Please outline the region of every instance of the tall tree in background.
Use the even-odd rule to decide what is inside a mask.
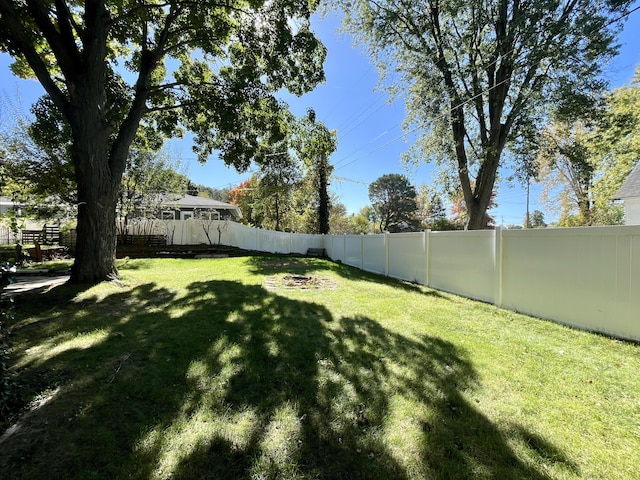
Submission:
[[[77,193],[73,177],[73,169],[66,159],[64,149],[57,148],[43,149],[36,143],[30,133],[31,128],[24,121],[20,120],[12,131],[2,135],[0,141],[5,149],[2,154],[3,174],[5,182],[2,194],[22,203],[35,206],[53,202],[64,210],[74,211],[77,203]]]
[[[75,215],[77,203],[77,189],[74,179],[74,167],[69,161],[71,142],[71,130],[61,121],[62,117],[58,112],[52,112],[50,108],[51,104],[49,98],[43,97],[31,107],[32,118],[21,113],[17,115],[17,121],[12,131],[3,133],[3,142],[7,148],[5,159],[5,173],[14,191],[4,193],[18,200],[33,205],[39,205],[45,202],[53,202]]]
[[[613,90],[605,98],[605,105],[589,144],[591,154],[596,158],[597,170],[593,189],[594,195],[594,204],[597,222],[601,224],[612,224],[621,223],[624,209],[619,205],[612,205],[611,200],[635,165],[640,159],[640,66],[638,66],[630,84]]]
[[[530,214],[529,218],[525,218],[523,224],[524,228],[543,228],[547,227],[544,217],[544,213],[538,210],[535,210]]]
[[[286,226],[286,215],[292,203],[291,198],[297,183],[300,179],[300,171],[298,165],[286,149],[279,152],[272,152],[269,163],[264,163],[260,168],[260,177],[253,194],[253,217],[258,216],[262,219],[259,223],[261,227],[281,232]]]
[[[282,112],[275,121],[279,122],[279,128],[283,133],[282,139],[265,146],[253,160],[258,168],[256,175],[258,179],[252,192],[253,201],[252,206],[252,218],[254,225],[278,231],[290,228],[288,214],[292,206],[292,195],[301,177],[300,161],[292,154],[291,145],[299,123],[290,112]]]
[[[555,209],[560,215],[559,224],[566,226],[618,224],[622,222],[623,211],[620,205],[615,205],[612,199],[640,156],[640,77],[638,71],[630,84],[614,90],[604,96],[599,108],[583,118],[566,119],[561,116],[544,128],[537,142],[537,165],[539,169],[539,180],[544,186],[542,199],[549,209]]]
[[[215,200],[226,203],[230,202],[229,188],[220,188],[220,189],[199,184],[197,187],[199,191],[199,195],[203,197]]]
[[[559,211],[560,217],[559,224],[565,226],[592,225],[593,185],[596,167],[589,152],[588,143],[590,129],[583,122],[577,121],[569,125],[560,121],[544,128],[540,141],[537,160],[539,167],[539,181],[544,184],[542,199],[548,209]]]
[[[309,30],[309,17],[317,4],[312,0],[240,0],[195,2],[179,0],[158,3],[141,0],[68,2],[63,0],[26,1],[0,0],[0,50],[10,53],[16,60],[13,71],[23,76],[35,76],[70,130],[72,141],[70,150],[78,193],[78,240],[71,281],[75,283],[95,283],[117,274],[115,262],[116,232],[116,202],[130,147],[142,122],[165,136],[179,135],[179,124],[195,133],[195,151],[203,162],[213,150],[219,150],[224,161],[240,170],[246,169],[261,146],[278,140],[282,135],[272,117],[285,107],[272,95],[284,87],[299,95],[311,89],[324,78],[322,68],[326,50]]]
[[[333,0],[345,13],[345,28],[366,46],[387,84],[392,95],[403,95],[409,114],[405,125],[412,130],[423,130],[414,152],[420,160],[426,155],[444,161],[454,160],[450,167],[458,179],[468,214],[467,229],[483,228],[505,147],[538,120],[544,106],[561,104],[565,109],[589,102],[590,92],[602,90],[601,68],[617,51],[614,42],[619,22],[611,21],[627,11],[632,0],[601,1],[597,0],[568,1],[473,0],[465,2],[444,2],[440,0]]]
[[[241,221],[246,224],[252,225],[256,226],[253,211],[253,196],[254,192],[258,187],[259,180],[257,176],[254,175],[243,181],[229,191],[230,203],[239,207],[242,213],[242,217]]]
[[[448,221],[446,217],[446,210],[439,193],[434,189],[425,184],[421,184],[418,188],[416,199],[417,209],[416,218],[420,221],[422,229],[431,229],[436,230],[449,229]]]
[[[418,227],[418,222],[415,215],[417,211],[416,194],[415,186],[411,185],[406,176],[399,174],[385,174],[369,185],[369,197],[376,214],[379,224],[380,231],[398,232],[416,230]]]
[[[331,203],[328,189],[330,176],[333,170],[328,158],[337,148],[336,134],[328,129],[322,122],[317,122],[315,113],[313,109],[309,109],[306,116],[300,120],[292,142],[293,149],[306,168],[305,181],[312,186],[313,193],[311,198],[307,197],[306,201],[314,206],[318,216],[314,219],[315,228],[312,229],[314,233],[327,234],[330,228],[329,222]]]

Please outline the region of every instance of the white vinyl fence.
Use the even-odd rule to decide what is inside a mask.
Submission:
[[[209,235],[213,244],[221,243],[249,250],[288,254],[305,254],[308,248],[325,248],[330,259],[368,271],[425,285],[429,287],[492,303],[501,307],[566,324],[623,338],[640,341],[640,226],[593,227],[546,229],[439,232],[425,232],[371,235],[305,235],[260,230],[232,222],[221,221],[210,224]],[[186,245],[209,243],[202,224],[195,221],[170,221],[158,227],[174,231],[169,243]]]
[[[553,229],[435,232],[357,236],[327,236],[325,243],[330,258],[365,270],[420,283],[429,287],[492,303],[501,307],[585,329],[633,340],[640,340],[640,226]]]
[[[204,244],[232,246],[248,250],[282,254],[306,254],[308,248],[323,248],[324,235],[295,234],[258,229],[230,221],[169,220],[167,221],[154,221],[150,233],[167,235],[167,243],[171,245],[197,245]]]

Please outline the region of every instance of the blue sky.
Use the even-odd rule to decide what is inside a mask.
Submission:
[[[290,96],[285,97],[295,115],[302,116],[310,106],[315,110],[319,120],[338,132],[338,149],[329,160],[335,167],[331,188],[350,213],[355,213],[368,204],[368,184],[387,173],[404,173],[414,185],[434,184],[435,176],[433,166],[425,164],[407,170],[400,164],[400,157],[411,145],[404,139],[401,125],[405,114],[403,101],[389,103],[386,94],[377,90],[378,72],[361,50],[353,45],[351,38],[337,31],[339,23],[334,15],[323,19],[314,16],[312,27],[329,51],[325,65],[326,82],[301,98]],[[205,165],[200,165],[192,152],[190,139],[168,141],[167,148],[170,154],[183,162],[188,176],[196,183],[218,188],[231,187],[250,176],[250,172],[239,174],[226,166],[213,155]],[[640,64],[640,10],[629,16],[619,40],[622,46],[619,56],[606,69],[607,78],[614,87],[628,83],[632,77],[636,66]],[[12,76],[9,67],[11,60],[7,54],[0,54],[0,105],[4,110],[8,103],[26,113],[43,90],[35,80],[25,81]],[[526,191],[518,185],[510,186],[504,182],[499,186],[497,199],[498,207],[491,212],[498,224],[521,224],[526,210]],[[541,187],[533,185],[530,208],[544,210],[536,201]],[[7,122],[7,111],[1,113],[0,120]]]

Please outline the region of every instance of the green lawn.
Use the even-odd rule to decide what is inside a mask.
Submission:
[[[415,285],[394,281],[321,260],[279,256],[190,260],[125,260],[120,264],[122,283],[105,283],[86,290],[66,286],[18,300],[11,354],[30,407],[15,431],[0,442],[0,470],[12,478],[259,479],[279,478],[446,479],[491,478],[535,479],[556,478],[619,479],[640,478],[640,355],[639,346],[574,330]],[[302,289],[290,275],[312,277]]]

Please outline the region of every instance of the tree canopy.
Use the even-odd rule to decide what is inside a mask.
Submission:
[[[414,153],[417,159],[434,158],[444,163],[458,180],[468,212],[467,228],[482,229],[505,149],[516,139],[535,130],[534,125],[543,119],[547,106],[554,105],[564,112],[591,103],[591,93],[600,91],[605,84],[600,80],[601,66],[617,52],[614,41],[619,23],[614,20],[627,11],[631,1],[569,1],[474,0],[463,2],[444,2],[440,0],[333,0],[345,13],[345,28],[367,47],[392,95],[402,95],[408,112],[406,127],[411,131],[421,131]]]
[[[166,2],[89,0],[85,2],[0,0],[0,49],[15,57],[14,72],[22,76],[35,76],[71,134],[70,156],[73,164],[78,193],[78,242],[71,282],[91,283],[109,278],[118,273],[115,264],[115,205],[129,150],[141,126],[162,137],[179,136],[183,127],[195,133],[194,149],[202,162],[215,150],[224,161],[240,170],[246,169],[264,146],[282,138],[279,122],[273,120],[286,107],[274,94],[284,88],[299,96],[324,79],[322,67],[326,50],[310,31],[309,18],[316,6],[314,0],[233,0],[196,2],[176,0]]]
[[[337,147],[336,131],[331,131],[321,122],[317,122],[314,109],[309,109],[306,116],[298,121],[292,141],[292,146],[298,157],[305,168],[306,172],[303,182],[307,183],[309,193],[304,201],[314,214],[308,217],[310,221],[309,229],[314,233],[327,234],[330,228],[330,217],[331,203],[328,189],[329,181],[333,168],[328,160]]]
[[[615,89],[603,96],[599,109],[595,112],[589,112],[586,118],[574,117],[570,119],[555,116],[550,123],[542,129],[536,151],[536,159],[539,172],[538,179],[544,186],[542,198],[549,210],[555,210],[559,215],[559,224],[566,226],[621,224],[623,212],[621,206],[614,204],[613,198],[624,180],[640,157],[640,77],[638,68],[634,80],[628,85]]]
[[[376,214],[379,225],[379,231],[384,231],[395,232],[417,230],[418,224],[415,215],[417,211],[416,194],[415,186],[411,185],[406,176],[399,174],[385,174],[369,185],[369,197]]]

